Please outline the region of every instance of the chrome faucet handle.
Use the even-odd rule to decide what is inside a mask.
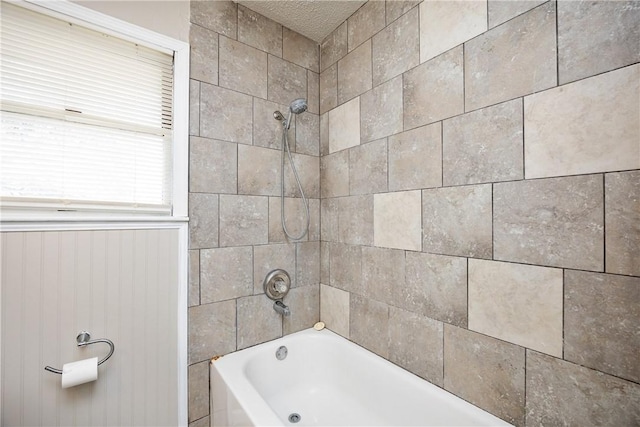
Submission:
[[[274,287],[277,292],[281,294],[285,294],[289,288],[284,280],[278,278],[278,279],[275,280]]]
[[[286,271],[281,269],[277,269],[269,272],[265,278],[262,286],[267,297],[273,300],[282,300],[287,294],[291,286],[291,281],[290,277]]]

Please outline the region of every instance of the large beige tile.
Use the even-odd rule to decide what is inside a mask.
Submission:
[[[280,182],[281,154],[280,150],[274,150],[266,148],[251,146],[239,145],[237,162],[238,172],[238,178],[237,189],[239,194],[250,195],[270,195],[275,196],[280,194]]]
[[[282,58],[283,53],[283,29],[282,25],[268,18],[241,5],[238,5],[238,41],[242,42],[268,53]]]
[[[306,209],[301,198],[293,198],[285,197],[284,203],[285,215],[285,223],[289,234],[295,237],[300,236],[303,232],[306,225]],[[281,209],[281,197],[269,197],[269,243],[293,241],[285,236],[282,226]],[[308,199],[309,212],[310,214],[308,232],[300,241],[313,240],[318,240],[320,232],[320,201],[317,199]]]
[[[333,31],[330,35],[326,37],[320,45],[320,71],[324,71],[328,67],[334,64],[345,55],[347,54],[347,22],[345,21]]]
[[[325,113],[320,116],[320,126],[319,124],[320,129],[319,134],[320,132],[320,155],[325,156],[329,154],[329,123],[328,119],[330,114]]]
[[[320,284],[326,284],[330,283],[330,243],[326,241],[320,241]]]
[[[459,46],[422,64],[403,74],[403,98],[404,130],[410,129],[460,114],[464,112],[464,98],[463,47]]]
[[[640,276],[640,171],[631,171],[627,172],[605,174],[605,244],[606,272]]]
[[[349,154],[349,178],[348,182],[351,195],[369,194],[387,191],[387,143],[386,139],[380,140],[354,147],[348,150]]]
[[[415,252],[406,252],[405,282],[397,296],[397,305],[402,308],[447,323],[466,328],[467,324],[467,260],[463,258]]]
[[[268,273],[276,269],[283,269],[288,273],[291,279],[291,285],[292,287],[297,285],[295,272],[296,268],[296,248],[294,244],[271,244],[255,246],[253,250],[253,294],[264,294],[264,281]]]
[[[561,269],[473,259],[469,259],[468,274],[468,321],[469,329],[532,349],[558,357],[562,357],[563,345],[563,277]]]
[[[218,83],[218,34],[212,31],[198,25],[191,25],[190,30],[190,77],[193,79],[217,85]]]
[[[200,193],[189,193],[189,221],[190,249],[213,248],[218,246],[219,231],[218,224],[218,214],[219,204],[218,195],[214,194]]]
[[[200,136],[221,140],[252,145],[252,123],[249,119],[252,115],[252,96],[201,82],[200,99]]]
[[[388,25],[395,20],[416,6],[421,3],[421,1],[409,0],[386,0],[386,21],[387,25]]]
[[[388,179],[389,191],[408,190],[437,187],[442,186],[442,126],[439,122],[434,124],[421,127],[388,137]]]
[[[189,427],[210,427],[210,419],[209,415],[199,419],[195,421],[189,423]]]
[[[373,245],[374,229],[373,227],[374,203],[372,195],[362,195],[360,196],[354,196],[337,199],[338,217],[338,241],[345,243],[361,245]]]
[[[360,121],[361,129],[361,142],[368,142],[401,132],[403,129],[403,95],[402,76],[398,76],[382,84],[365,93],[360,97],[361,113]]]
[[[443,185],[448,186],[523,179],[523,125],[522,100],[517,99],[452,118],[443,122]]]
[[[322,157],[320,165],[321,195],[324,198],[336,197],[349,195],[349,150],[342,150]]]
[[[296,243],[296,280],[295,287],[312,286],[318,285],[320,282],[320,241],[310,241],[308,242],[304,242]]]
[[[443,324],[435,320],[407,311],[393,307],[389,307],[389,360],[432,383],[442,387],[443,383]]]
[[[640,62],[640,4],[636,1],[584,1],[580,2],[558,1],[558,62],[560,84],[566,83],[635,63]]]
[[[390,358],[387,338],[389,329],[389,305],[354,294],[350,294],[350,339],[356,343],[386,359]]]
[[[296,142],[295,149],[297,153],[315,156],[319,156],[319,138],[320,116],[313,114],[307,112],[307,113],[298,115],[296,118]]]
[[[251,247],[235,247],[231,248],[202,249],[200,257],[200,269],[201,303],[204,304],[236,298],[253,294],[253,256]]]
[[[320,114],[320,94],[319,90],[320,84],[319,80],[320,78],[319,73],[307,69],[307,94],[308,112],[316,115]]]
[[[319,45],[315,42],[285,27],[283,30],[283,58],[314,72],[319,72]]]
[[[527,350],[527,371],[526,380],[527,400],[526,425],[570,425],[590,427],[601,426],[630,426],[637,425],[640,418],[640,385],[611,376],[558,359]]]
[[[384,1],[374,1],[367,2],[349,17],[347,21],[348,33],[348,47],[349,53],[355,49],[385,27],[385,5]]]
[[[198,136],[200,132],[200,82],[196,80],[190,79],[189,104],[189,136]]]
[[[238,7],[236,3],[232,1],[192,1],[190,4],[190,18],[191,22],[231,38],[236,39],[237,33],[237,27]]]
[[[640,65],[634,65],[527,97],[524,104],[525,124],[525,178],[533,178],[579,174],[640,168],[640,73]]]
[[[209,361],[205,361],[188,366],[188,415],[189,421],[197,420],[205,416],[209,415]]]
[[[308,241],[320,241],[321,214],[320,205],[320,199],[309,199],[310,219],[310,224],[308,234]]]
[[[492,258],[492,189],[490,184],[430,189],[422,191],[422,216],[423,234],[422,251],[440,254],[485,258]]]
[[[237,41],[221,36],[220,39],[219,68],[219,86],[265,99],[267,98],[267,55],[266,53]]]
[[[238,190],[237,174],[238,158],[238,144],[206,138],[190,137],[189,144],[189,192],[220,193],[235,194]]]
[[[329,111],[329,152],[332,153],[360,144],[360,98],[358,97]]]
[[[253,145],[262,147],[280,149],[282,148],[283,128],[281,121],[275,120],[273,115],[275,111],[280,111],[283,115],[288,115],[289,107],[289,103],[285,104],[281,104],[257,98],[253,98]],[[296,144],[296,139],[297,121],[293,119],[287,135],[290,147],[294,151]]]
[[[487,3],[483,1],[425,1],[420,4],[420,62],[424,62],[437,56],[471,39],[487,30]]]
[[[275,102],[287,105],[288,106],[294,99],[307,97],[307,72],[304,68],[292,63],[269,54],[268,61],[268,99]],[[288,115],[288,109],[285,116]]]
[[[339,199],[335,198],[321,199],[321,237],[323,241],[330,242],[338,242],[339,230],[338,224],[339,216]]]
[[[465,110],[469,111],[553,87],[557,85],[556,24],[555,1],[546,3],[465,43]]]
[[[283,334],[289,334],[310,328],[319,321],[320,317],[319,308],[320,299],[319,292],[319,283],[314,285],[302,286],[291,290],[284,299],[285,304],[290,308],[291,314],[282,320]]]
[[[525,349],[518,346],[470,331],[445,324],[444,329],[444,389],[517,426],[523,426],[525,413]]]
[[[494,184],[493,204],[494,212],[494,259],[550,266],[602,271],[604,267],[604,259],[603,178],[599,175],[568,177]]]
[[[242,196],[220,195],[220,221],[219,225],[220,231],[220,247],[259,244],[264,244],[268,243],[268,197],[256,196]]]
[[[337,64],[334,64],[323,71],[320,75],[320,112],[323,114],[338,106],[338,99],[337,68]]]
[[[199,250],[189,250],[189,277],[188,300],[188,306],[190,307],[195,306],[200,304],[200,261]]]
[[[337,62],[337,74],[338,104],[342,104],[347,101],[371,89],[372,87],[372,68],[371,41],[369,40]]]
[[[343,336],[349,339],[349,293],[345,291],[324,284],[320,286],[320,318],[330,330]]]
[[[565,316],[564,320],[565,336],[564,359],[569,361],[636,382],[640,382],[640,365],[638,361],[638,351],[640,347],[640,336],[637,332],[640,315],[640,278],[566,270],[565,275]]]
[[[421,251],[421,196],[420,191],[407,191],[374,195],[374,246]]]
[[[330,286],[353,293],[357,293],[361,294],[363,289],[362,280],[362,246],[350,245],[339,243],[331,243],[330,250]]]
[[[492,28],[505,22],[532,9],[545,2],[547,0],[488,0],[488,18],[489,28]]]
[[[292,153],[293,164],[296,169],[302,190],[306,198],[312,198],[316,199],[320,197],[320,158],[316,156],[305,155],[305,154]],[[292,168],[288,154],[285,159],[285,168],[284,172],[285,192],[285,197],[301,197],[300,189]]]
[[[402,284],[404,281],[405,267],[405,254],[403,250],[379,248],[373,247],[362,247],[362,270],[363,290],[364,296],[379,301],[392,304],[396,298],[397,287],[392,284]]]
[[[218,355],[223,355],[232,352],[236,350],[236,300],[229,300],[217,303],[200,305],[188,309],[188,358],[190,364],[206,360]]]
[[[276,312],[273,308],[273,301],[262,295],[245,297],[237,299],[237,346],[239,350],[278,338],[282,336],[282,315]]]
[[[418,13],[418,8],[415,8],[374,36],[372,40],[373,85],[376,86],[416,66],[420,63],[419,20]]]

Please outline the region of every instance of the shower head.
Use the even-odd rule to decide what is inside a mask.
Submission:
[[[290,111],[295,114],[299,114],[304,112],[306,111],[308,107],[306,99],[302,98],[298,98],[291,102],[290,107]]]
[[[299,98],[292,101],[290,105],[288,119],[284,122],[286,130],[289,130],[291,123],[291,118],[292,114],[300,114],[306,111],[308,106],[305,98]]]

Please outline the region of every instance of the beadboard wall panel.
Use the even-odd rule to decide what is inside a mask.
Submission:
[[[156,230],[65,231],[61,232],[8,232],[0,234],[2,295],[2,425],[41,426],[158,426],[178,424],[178,339],[177,335],[178,261],[178,230]],[[90,331],[92,339],[107,338],[115,343],[115,354],[100,367],[97,381],[66,389],[60,387],[61,376],[43,370],[47,364],[59,369],[66,363],[91,357],[104,357],[108,351],[107,344],[96,344],[83,348],[76,347],[75,336],[82,330]]]

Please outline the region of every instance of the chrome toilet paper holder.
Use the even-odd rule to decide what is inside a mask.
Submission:
[[[93,344],[98,343],[105,343],[110,346],[110,350],[108,354],[102,359],[98,362],[98,366],[102,364],[106,361],[114,354],[115,348],[114,344],[111,340],[107,339],[99,339],[91,340],[90,332],[82,331],[76,337],[77,346],[82,347]],[[44,368],[47,371],[58,374],[63,374],[62,370],[58,369],[48,366]]]

